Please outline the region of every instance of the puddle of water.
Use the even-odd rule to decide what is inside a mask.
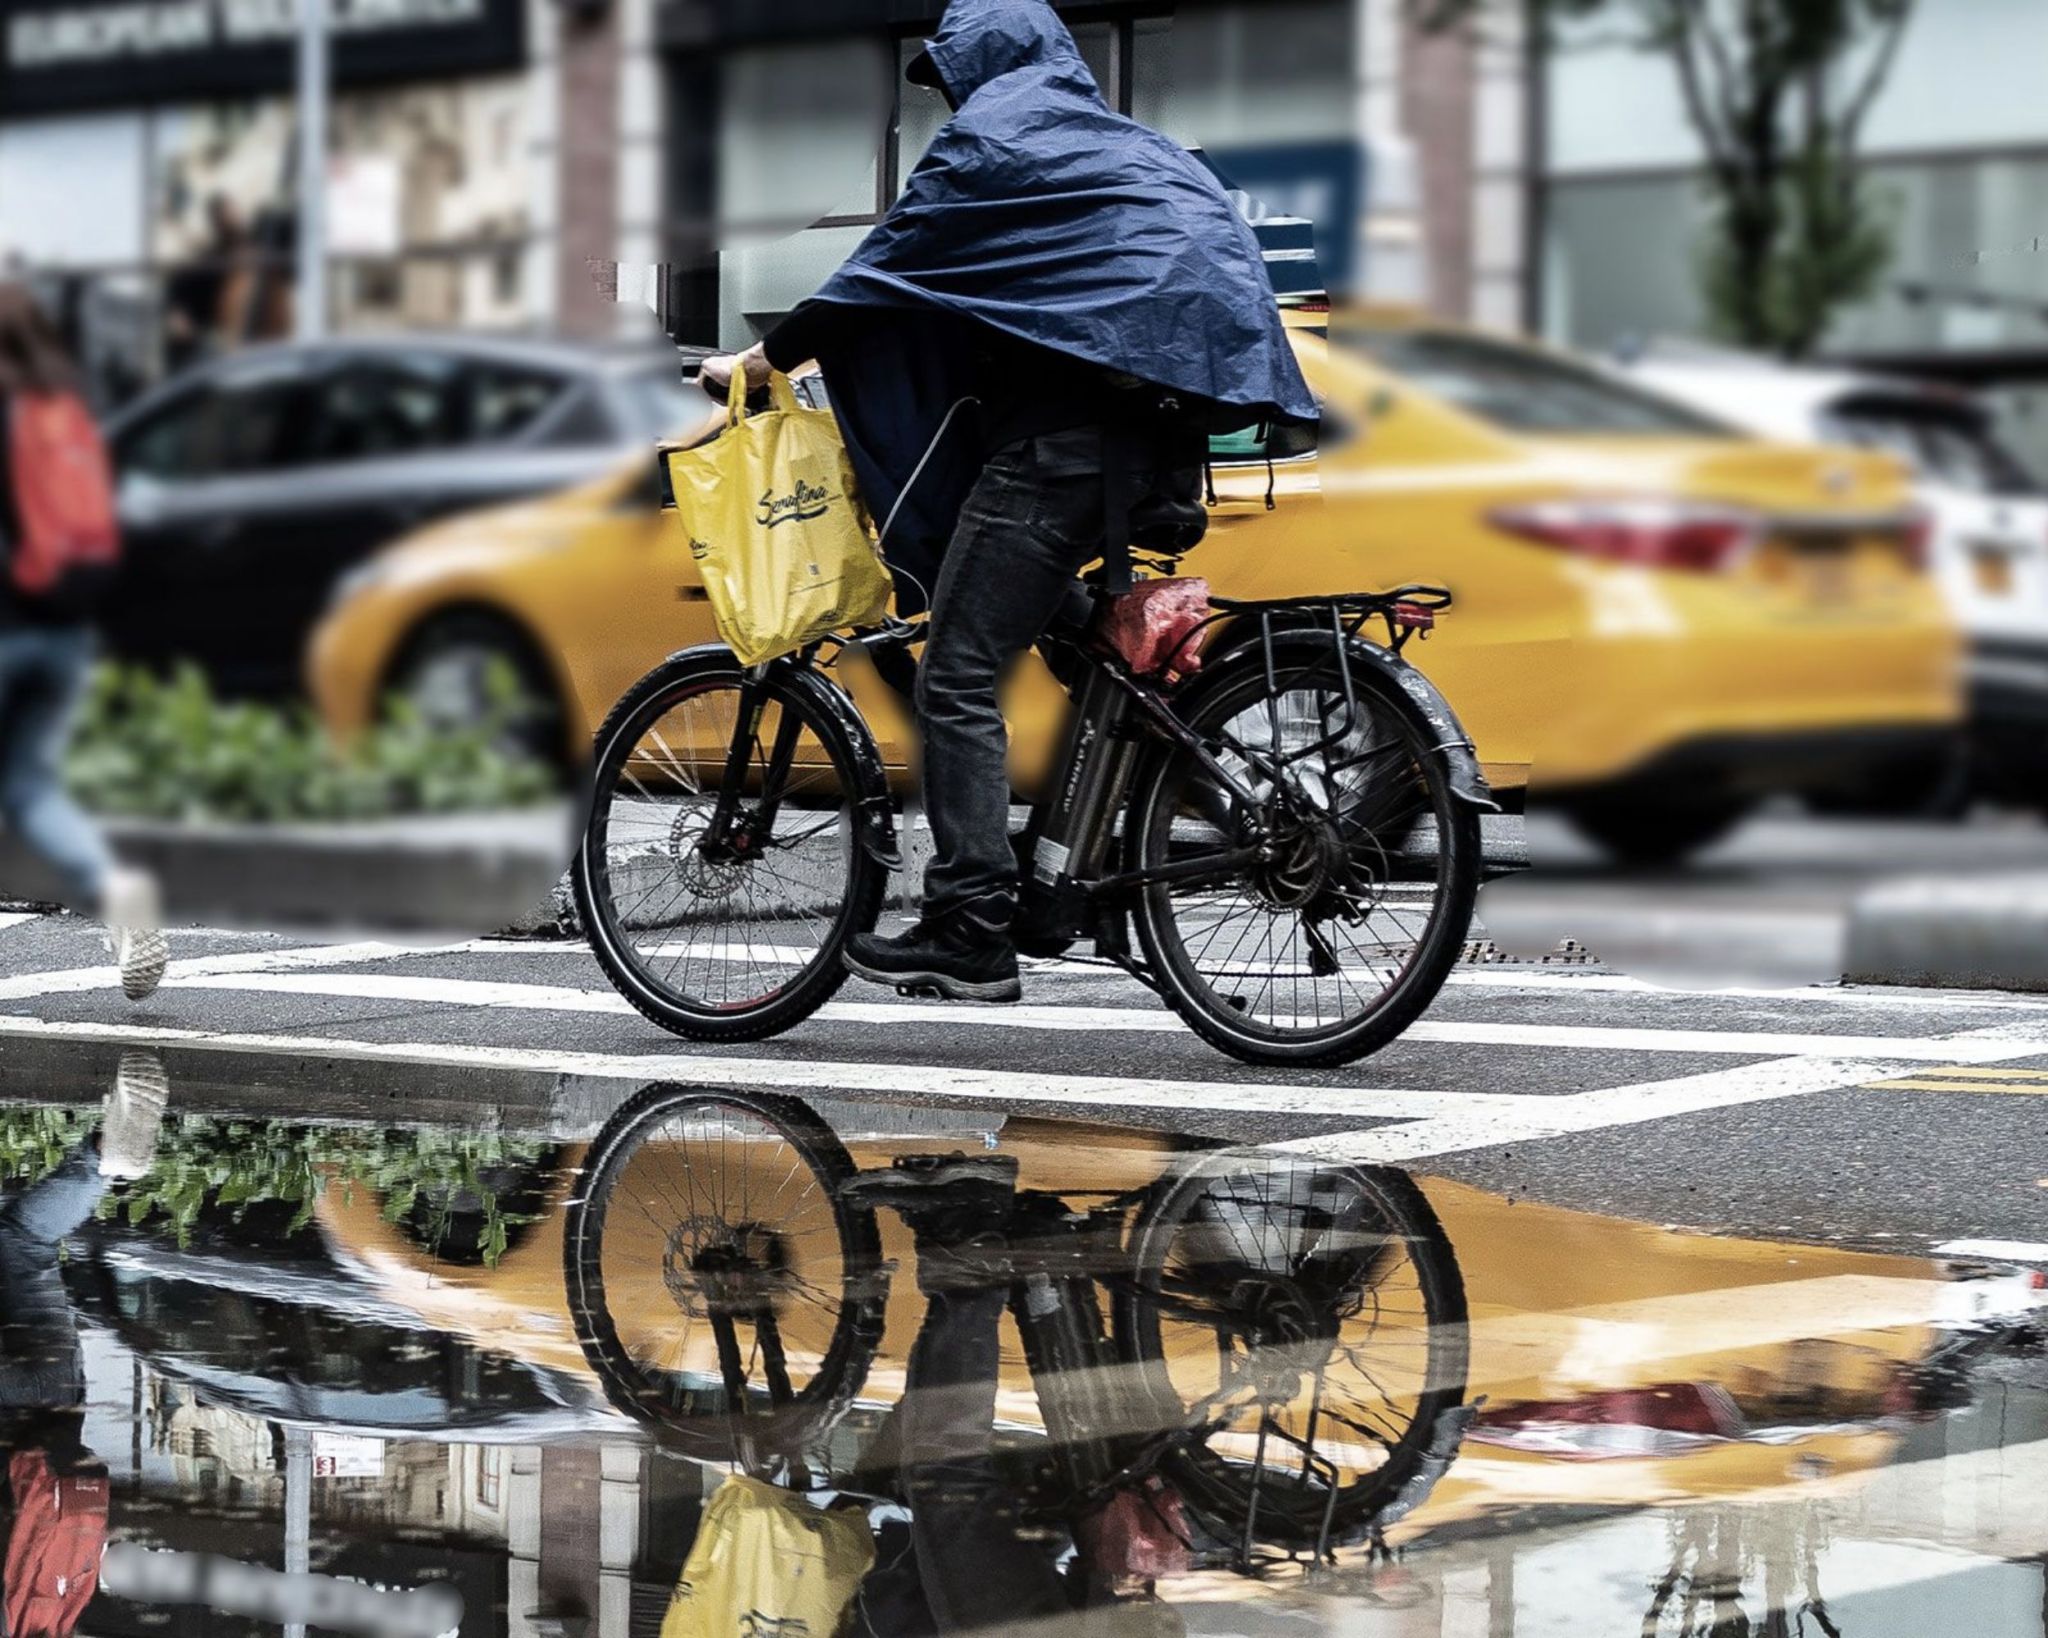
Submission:
[[[42,1048],[10,1056],[0,1120],[0,1447],[13,1499],[1,1590],[13,1635],[317,1632],[546,1638],[951,1631],[1484,1634],[2044,1633],[2048,1382],[2033,1354],[2045,1295],[2027,1275],[1832,1249],[1674,1233],[1411,1177],[1148,1131],[677,1086],[648,1088],[388,1067],[339,1074],[311,1060]]]

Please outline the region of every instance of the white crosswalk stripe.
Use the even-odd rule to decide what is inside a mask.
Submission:
[[[1509,1020],[1424,1020],[1406,1032],[1409,1041],[1558,1050],[1597,1050],[1757,1056],[1793,1055],[1931,1062],[1992,1062],[2048,1049],[2048,1021],[2013,1026],[2016,1036],[1987,1032],[1926,1038],[1803,1032],[1522,1023]],[[629,1005],[609,989],[384,973],[186,970],[166,980],[167,987],[400,1001],[426,1005],[554,1012],[630,1013]],[[874,1025],[922,1024],[951,1029],[974,1027],[1091,1033],[1178,1032],[1184,1026],[1164,1007],[837,1001],[820,1010],[819,1021]]]
[[[1356,1122],[1357,1128],[1299,1142],[1303,1153],[1390,1163],[1511,1143],[1530,1143],[1927,1073],[2008,1077],[2021,1071],[1969,1069],[2048,1055],[2048,1018],[2041,1003],[1995,1011],[1987,1027],[1925,1035],[1856,1033],[1792,1028],[1710,1027],[1716,1017],[1753,1024],[1756,1008],[1686,1009],[1686,1027],[1541,1021],[1525,999],[1652,989],[1617,974],[1482,970],[1458,975],[1469,988],[1459,1017],[1431,1016],[1410,1029],[1402,1044],[1496,1049],[1503,1085],[1535,1084],[1540,1090],[1434,1090],[1369,1084],[1316,1085],[1275,1072],[1255,1081],[1218,1058],[1214,1080],[984,1067],[999,1036],[1120,1040],[1182,1032],[1182,1023],[1156,999],[1093,964],[1048,964],[1109,982],[1086,992],[1055,984],[1030,1005],[1003,1007],[847,998],[825,1007],[813,1028],[841,1025],[842,1053],[827,1059],[669,1049],[598,976],[579,946],[543,940],[478,940],[427,948],[378,941],[260,948],[173,962],[162,1000],[204,995],[390,1002],[403,1009],[408,1040],[341,1040],[271,1031],[46,1020],[24,1015],[38,998],[75,998],[114,988],[108,967],[80,967],[0,978],[0,1037],[163,1042],[242,1052],[529,1070],[623,1080],[672,1079],[985,1104],[1094,1106],[1311,1117]],[[622,1019],[582,1038],[593,1050],[489,1045],[446,1039],[456,1021],[490,1012]],[[1712,1070],[1584,1091],[1602,1063],[1564,1079],[1524,1073],[1562,1054],[1746,1059]],[[921,1031],[904,1062],[870,1062],[846,1051],[907,1027]],[[525,968],[476,963],[486,953],[508,959],[572,956],[537,970],[578,982],[528,981]],[[1751,992],[1840,1005],[1843,992]],[[782,949],[772,942],[733,950],[747,960]],[[1769,1015],[1796,1024],[1798,1006],[1776,1006]],[[1928,996],[1926,1002],[1960,1008],[1972,1001]]]

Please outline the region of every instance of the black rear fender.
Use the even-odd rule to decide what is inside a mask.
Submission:
[[[1449,791],[1459,802],[1483,812],[1501,811],[1482,772],[1473,744],[1447,700],[1433,682],[1390,649],[1356,638],[1345,638],[1344,648],[1356,686],[1371,689],[1374,699],[1405,719],[1427,750],[1443,762]],[[1205,649],[1202,672],[1177,694],[1176,709],[1192,716],[1209,689],[1219,688],[1242,673],[1240,668],[1265,666],[1260,621],[1249,618],[1233,622]],[[1329,661],[1334,636],[1327,625],[1315,625],[1313,611],[1305,610],[1273,631],[1275,663],[1295,671]]]

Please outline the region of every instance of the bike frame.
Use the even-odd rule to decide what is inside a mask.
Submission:
[[[1122,913],[1142,891],[1154,887],[1197,887],[1274,861],[1276,842],[1270,834],[1254,835],[1243,844],[1144,868],[1103,868],[1131,770],[1144,744],[1169,747],[1192,761],[1206,779],[1244,812],[1257,813],[1266,802],[1250,782],[1226,765],[1180,713],[1181,688],[1133,674],[1119,659],[1074,644],[1061,645],[1082,670],[1075,721],[1051,784],[1054,796],[1034,810],[1030,832],[1037,838],[1022,881],[1024,919],[1050,923],[1038,929],[1054,938],[1084,936],[1091,918],[1098,953],[1150,985],[1152,977],[1130,948]],[[1411,636],[1427,631],[1452,597],[1442,588],[1410,586],[1388,593],[1250,601],[1212,599],[1212,615],[1187,634],[1163,670],[1170,675],[1182,656],[1222,630],[1218,664],[1236,662],[1255,649],[1266,679],[1272,750],[1230,737],[1224,747],[1277,794],[1284,809],[1307,818],[1317,811],[1296,770],[1343,742],[1357,727],[1360,705],[1349,662],[1368,620],[1385,619],[1389,641],[1373,651],[1397,657]],[[1277,699],[1281,690],[1283,645],[1298,645],[1304,637],[1329,639],[1329,660],[1341,685],[1342,709],[1315,742],[1283,751]],[[1472,749],[1461,733],[1450,747],[1469,757]],[[1366,755],[1383,755],[1399,747],[1382,745]]]
[[[1135,895],[1154,886],[1197,886],[1273,860],[1271,838],[1255,837],[1242,845],[1141,870],[1103,868],[1132,767],[1144,744],[1168,746],[1191,759],[1205,777],[1246,811],[1256,812],[1265,801],[1250,783],[1224,763],[1175,710],[1182,687],[1134,674],[1119,658],[1073,643],[1056,643],[1078,669],[1077,712],[1049,788],[1059,794],[1032,810],[1037,853],[1023,882],[1026,898],[1050,899],[1066,937],[1083,937],[1089,917],[1126,908]],[[1386,592],[1244,601],[1213,599],[1211,615],[1187,634],[1165,671],[1198,646],[1213,648],[1218,665],[1256,649],[1267,680],[1273,746],[1282,744],[1278,710],[1282,644],[1326,637],[1342,693],[1343,713],[1314,743],[1280,752],[1232,739],[1226,747],[1297,812],[1313,812],[1313,802],[1294,769],[1342,743],[1355,728],[1360,706],[1348,659],[1364,647],[1397,660],[1409,639],[1429,631],[1453,598],[1441,587],[1410,585]],[[894,620],[877,631],[834,638],[748,671],[713,813],[699,847],[712,858],[746,858],[771,838],[792,765],[799,726],[788,713],[780,718],[752,809],[746,803],[747,776],[757,748],[771,679],[780,669],[818,669],[826,651],[860,646],[874,653],[907,648],[922,638],[922,626]],[[1115,926],[1096,929],[1097,947],[1110,959],[1150,983]],[[1433,749],[1470,758],[1473,749],[1444,708],[1449,730]],[[1386,623],[1386,642],[1367,644],[1362,633],[1375,618]],[[1059,834],[1045,831],[1048,819],[1058,821]]]

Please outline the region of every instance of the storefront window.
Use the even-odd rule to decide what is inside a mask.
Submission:
[[[828,218],[874,216],[879,203],[881,138],[888,120],[887,56],[872,48],[837,40],[750,48],[720,62],[722,125],[717,152],[718,214],[729,235],[775,237]]]
[[[1209,147],[1262,145],[1326,139],[1348,133],[1352,127],[1354,7],[1345,0],[1240,0],[1234,4],[1183,10],[1171,19],[1144,19],[1134,27],[1132,114],[1185,144]]]

